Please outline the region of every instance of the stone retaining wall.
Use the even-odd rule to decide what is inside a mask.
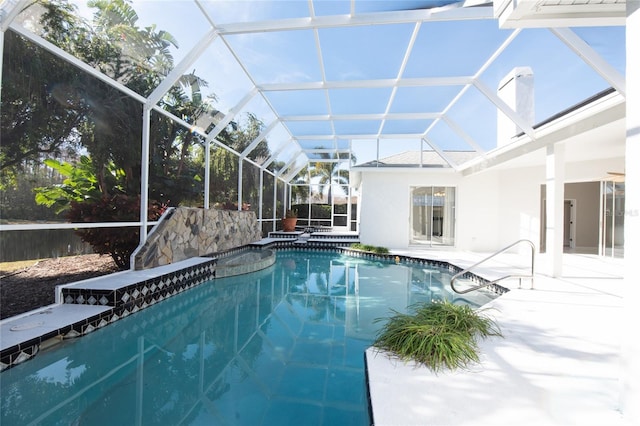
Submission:
[[[262,234],[255,212],[178,207],[170,211],[152,231],[149,235],[145,244],[134,252],[132,262],[136,271],[169,264],[197,256],[204,256],[252,243],[262,238]]]

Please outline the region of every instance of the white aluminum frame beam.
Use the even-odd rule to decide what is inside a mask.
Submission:
[[[435,119],[442,117],[443,113],[437,112],[411,113],[386,113],[351,114],[325,115],[293,115],[281,116],[280,120],[284,122],[317,121],[327,121],[331,120],[338,121],[361,120],[368,120],[372,121],[383,120],[412,120]],[[345,139],[345,138],[336,135],[334,138]]]
[[[132,90],[92,67],[60,48],[39,36],[29,31],[20,25],[14,23],[10,25],[10,29],[58,57],[71,64],[92,76],[102,81],[143,104],[148,100],[143,96]]]
[[[460,20],[494,19],[492,6],[482,6],[470,8],[462,7],[460,3],[437,8],[368,13],[345,15],[337,15],[282,19],[276,20],[267,20],[256,22],[245,22],[221,24],[216,27],[221,35],[273,32],[309,29],[380,25],[410,23],[431,21],[429,22]]]
[[[258,92],[258,91],[255,87],[247,93],[235,106],[231,108],[227,114],[224,117],[207,136],[207,140],[211,140],[217,137],[231,122],[235,117],[253,98]]]
[[[80,229],[105,228],[128,227],[140,227],[142,223],[140,220],[136,222],[100,222],[90,223],[86,222],[54,223],[41,223],[19,224],[12,225],[4,224],[0,224],[0,232],[10,231],[37,230],[58,229]],[[159,223],[156,221],[149,221],[146,225],[153,225]]]
[[[319,153],[317,154],[324,153],[334,153],[343,154],[341,153],[347,154],[351,153],[351,149],[331,149],[333,148],[327,149],[322,149],[318,148],[316,149],[308,149],[302,150],[306,153]]]
[[[449,112],[470,88],[490,66],[515,39],[519,35],[520,31],[519,29],[511,32],[507,38],[503,42],[493,53],[489,59],[485,62],[470,80],[469,83],[464,86],[445,108],[442,113],[445,118]],[[473,147],[479,146],[469,137],[469,140],[456,131],[456,129],[450,125],[453,121],[449,119],[446,123],[468,143]],[[425,139],[436,125],[437,125],[441,118],[437,118],[426,130],[424,134]],[[434,142],[428,141],[429,146],[436,146]],[[449,162],[446,158],[445,161]]]
[[[270,123],[270,125],[265,128],[245,149],[240,156],[243,160],[251,151],[253,151],[259,143],[263,141],[266,137],[280,121],[276,119]]]
[[[1,5],[0,10],[0,32],[5,32],[9,27],[15,18],[19,15],[26,5],[31,0],[4,0]]]
[[[473,85],[481,92],[516,125],[533,140],[535,140],[535,134],[532,126],[528,123],[502,100],[497,94],[493,92],[483,83],[478,79]]]
[[[412,87],[435,86],[462,86],[471,84],[475,81],[475,76],[453,76],[451,77],[434,77],[391,79],[376,79],[341,81],[324,81],[304,82],[282,83],[272,83],[259,85],[255,86],[262,92],[279,91],[294,91],[311,90],[334,89],[373,88]]]
[[[288,185],[290,181],[301,169],[307,166],[308,162],[302,162],[301,167],[299,167],[295,173],[285,173],[288,169],[296,163],[298,159],[303,153],[298,151],[297,155],[293,156],[291,160],[284,166],[278,174],[278,177],[282,180]]]
[[[143,105],[141,152],[141,174],[140,189],[141,193],[140,202],[140,222],[141,220],[139,239],[141,245],[145,243],[147,239],[148,219],[148,203],[149,189],[148,185],[149,179],[150,141],[150,123],[151,109],[148,104]],[[132,267],[133,269],[135,263],[131,262]]]
[[[331,158],[310,158],[309,161],[311,163],[323,163],[346,162],[350,160],[347,158],[329,157]],[[311,154],[315,154],[314,152],[304,151],[305,155]],[[330,153],[335,154],[339,154],[335,151],[331,151]]]
[[[446,115],[441,118],[452,130],[473,148],[475,152],[483,153],[486,151],[469,135],[455,122]]]
[[[211,156],[210,141],[205,138],[204,147],[204,158],[205,162],[204,167],[204,191],[203,208],[206,210],[210,209],[210,197],[211,173],[210,174]]]
[[[261,169],[266,170],[267,167],[277,159],[279,154],[287,147],[287,143],[292,141],[292,139],[289,139],[289,141],[285,141],[276,151],[272,153],[270,157],[261,165]],[[276,172],[272,175],[277,176]]]
[[[192,123],[187,122],[171,113],[157,106],[153,106],[153,109],[157,112],[163,115],[192,132],[204,137],[206,142],[212,142],[216,145],[227,150],[232,153],[239,156],[241,154],[232,148],[228,146],[214,138],[210,140],[207,139],[208,135],[202,128],[196,126]]]
[[[79,59],[19,25],[14,24],[9,27],[17,33],[67,62],[86,72],[143,104],[148,104],[151,97],[146,98],[122,84],[92,67],[79,60]],[[194,125],[195,124],[188,123],[154,104],[152,106],[154,110],[166,116],[177,123],[205,137],[209,136]],[[225,145],[212,138],[216,144],[231,151],[237,155],[238,153]],[[159,93],[157,87],[154,93]],[[205,36],[202,41],[208,37]],[[169,80],[165,79],[163,83]]]
[[[257,87],[256,81],[236,52],[225,37],[221,37],[222,41],[230,53],[234,58],[243,71],[245,75],[250,81],[253,86],[252,91],[259,93],[265,102],[273,112],[275,117],[278,117],[279,115],[275,109],[271,104],[269,100]],[[207,16],[214,27],[216,26],[208,15]],[[217,32],[222,35],[223,34],[219,31],[219,27],[215,27]],[[290,136],[293,136],[289,130],[285,128],[287,132],[289,132]]]
[[[358,140],[363,139],[377,139],[375,138],[384,139],[421,139],[424,135],[424,133],[405,133],[401,134],[380,134],[382,135],[374,134],[343,134],[339,135],[338,139],[354,139]],[[295,140],[296,139],[301,141],[306,140],[332,140],[336,139],[337,135],[328,135],[324,134],[322,135],[312,135],[296,136]]]
[[[237,193],[238,193],[237,198],[237,210],[240,211],[242,210],[243,185],[243,159],[242,157],[238,157],[238,172]]]
[[[626,88],[625,77],[621,74],[605,60],[590,46],[581,38],[568,28],[550,28],[549,30],[563,42],[588,65],[608,82],[612,87],[622,95],[626,97]]]
[[[450,167],[457,171],[458,167],[457,163],[452,160],[446,153],[446,152],[441,149],[437,144],[431,141],[430,141],[426,136],[422,138],[423,143],[424,142],[428,145],[441,156]],[[422,155],[422,148],[420,151]],[[423,165],[421,159],[421,166]]]
[[[285,183],[289,183],[282,177],[285,176],[285,172],[291,165],[295,163],[295,161],[300,154],[299,152],[297,155],[296,155],[277,172],[276,177],[281,180]]]
[[[419,32],[421,26],[421,22],[417,22],[414,26],[411,37],[408,44],[402,61],[397,74],[396,78],[399,82],[401,80],[405,70]],[[385,114],[389,114],[392,105],[395,99],[398,87],[394,86],[388,100],[385,110]],[[378,130],[378,134],[381,134],[383,130],[386,123],[386,119],[383,119],[380,125]]]
[[[289,186],[291,186],[290,181],[297,176],[300,171],[304,169],[304,168],[308,165],[304,163],[302,164],[291,172],[291,173],[287,175],[285,180]]]
[[[218,36],[217,32],[210,30],[195,45],[182,60],[179,64],[176,65],[166,77],[147,98],[147,102],[153,105],[157,104],[162,98],[184,74],[190,66],[198,60],[202,54]]]
[[[316,54],[318,60],[321,79],[323,86],[326,86],[327,81],[326,74],[326,68],[324,62],[320,40],[319,30],[315,27],[313,31]],[[330,116],[333,113],[330,98],[329,91],[325,89],[323,91],[327,110]],[[333,122],[330,122],[331,132],[335,134],[335,126]],[[310,5],[310,9],[313,13],[313,1],[309,0]],[[312,17],[315,17],[315,14],[312,14]]]

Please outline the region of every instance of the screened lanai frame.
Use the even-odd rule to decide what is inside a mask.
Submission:
[[[535,135],[533,124],[525,121],[496,94],[497,71],[486,77],[502,55],[524,37],[522,29],[506,30],[470,71],[451,70],[449,74],[417,75],[424,63],[416,53],[424,40],[423,28],[432,25],[497,25],[493,4],[486,4],[445,1],[371,2],[357,0],[329,2],[315,0],[287,2],[290,8],[285,10],[276,2],[259,2],[263,6],[273,5],[273,10],[259,9],[257,18],[238,19],[229,2],[194,1],[181,3],[181,9],[187,4],[208,26],[150,95],[142,95],[96,70],[21,25],[17,17],[28,0],[4,0],[1,11],[2,38],[9,29],[143,104],[142,156],[148,160],[142,162],[140,222],[121,223],[0,225],[2,230],[45,229],[120,226],[139,226],[143,242],[150,222],[147,217],[148,189],[149,122],[151,112],[158,113],[205,138],[204,208],[209,208],[209,156],[212,145],[227,150],[237,157],[240,170],[246,162],[260,170],[260,201],[263,197],[263,182],[266,173],[279,184],[273,186],[273,217],[264,217],[262,201],[256,212],[260,221],[274,224],[290,203],[292,182],[323,156],[330,156],[346,171],[351,167],[350,155],[358,151],[356,146],[366,144],[374,148],[376,161],[396,146],[412,145],[414,149],[436,151],[453,170],[461,171],[483,160],[493,150],[494,134],[481,141],[473,123],[481,121],[479,110],[500,111],[534,141]],[[156,105],[182,75],[209,54],[213,46],[226,50],[250,86],[235,96],[220,120],[209,133]],[[593,74],[589,79],[598,81],[579,93],[572,93],[560,106],[544,111],[546,117],[608,86],[625,96],[624,62],[611,61],[580,30],[558,27],[545,30],[545,40],[551,39]],[[309,41],[309,55],[317,57],[317,67],[311,77],[281,81],[261,77],[249,50],[237,41],[244,37],[254,40],[276,35],[291,44],[290,35]],[[336,58],[344,60],[348,52],[331,53],[328,49],[344,43],[354,50],[361,37],[343,37],[348,30],[378,38],[378,63],[393,62],[395,71],[356,78],[339,75]],[[265,105],[269,116],[261,133],[243,152],[237,152],[215,138],[256,99]],[[256,145],[277,133],[278,140],[268,159],[259,164],[248,157]],[[411,93],[419,93],[430,102],[426,108],[408,107],[396,109],[396,102],[411,97]],[[452,150],[470,150],[476,157],[464,163],[457,163],[448,153]],[[242,174],[238,173],[238,209],[244,204]],[[291,97],[300,97],[309,107],[291,110]],[[285,62],[286,54],[296,54],[283,48],[271,60]],[[384,30],[403,29],[404,43],[394,43],[403,38]],[[348,102],[360,96],[371,102],[359,106]],[[624,18],[610,20],[611,25],[624,25]],[[242,4],[249,2],[234,2],[245,13],[250,12]],[[275,162],[282,164],[276,171],[267,168]],[[282,201],[282,211],[275,211],[278,200]],[[368,60],[376,65],[376,55],[369,55]],[[219,13],[223,4],[230,14]],[[391,39],[388,46],[382,42],[387,36]],[[383,55],[393,53],[393,60]],[[289,189],[279,191],[280,184]],[[357,155],[359,162],[368,160]],[[450,57],[451,50],[440,61]],[[432,104],[431,97],[441,102]]]

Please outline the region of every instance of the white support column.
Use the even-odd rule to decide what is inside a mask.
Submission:
[[[211,154],[210,149],[211,151],[210,141],[205,138],[204,147],[205,168],[204,173],[204,209],[210,209],[210,183]]]
[[[264,169],[260,169],[259,173],[259,190],[258,197],[259,195],[258,216],[258,220],[262,225],[263,221],[263,206],[264,178]]]
[[[273,205],[271,221],[272,227],[272,231],[276,232],[276,222],[275,220],[277,216],[277,185],[278,187],[277,180],[277,176],[274,176],[273,195]]]
[[[347,199],[347,216],[346,221],[347,231],[351,231],[351,223],[352,205],[351,203],[352,189],[350,185],[348,185],[347,188],[347,195],[346,193]]]
[[[624,247],[625,273],[624,318],[622,322],[623,336],[621,375],[622,386],[621,402],[624,418],[627,424],[640,424],[640,352],[640,340],[636,327],[640,320],[640,311],[637,306],[638,297],[640,297],[640,284],[637,278],[637,263],[640,258],[640,170],[636,162],[640,156],[640,51],[637,47],[637,42],[640,38],[640,0],[627,0],[626,41],[626,170],[625,183],[625,243]]]
[[[147,104],[143,105],[142,134],[141,165],[140,216],[141,227],[140,228],[140,244],[144,244],[147,238],[148,218],[148,197],[149,193],[148,188],[149,177],[150,141],[150,119],[151,107]]]
[[[244,161],[242,157],[238,157],[239,164],[238,173],[238,189],[237,194],[238,192],[237,201],[238,206],[237,209],[238,211],[242,210],[243,185],[243,167]]]
[[[547,146],[546,169],[546,253],[549,261],[550,273],[553,277],[562,277],[563,248],[564,204],[564,146],[560,144]]]

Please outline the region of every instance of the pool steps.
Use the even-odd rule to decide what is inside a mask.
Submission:
[[[345,245],[349,245],[353,243],[360,243],[358,232],[330,232],[322,228],[312,227],[298,227],[295,231],[289,232],[279,231],[269,232],[267,238],[252,244],[255,245],[268,245],[275,242],[285,242],[293,240],[294,244],[301,247],[333,247]]]

